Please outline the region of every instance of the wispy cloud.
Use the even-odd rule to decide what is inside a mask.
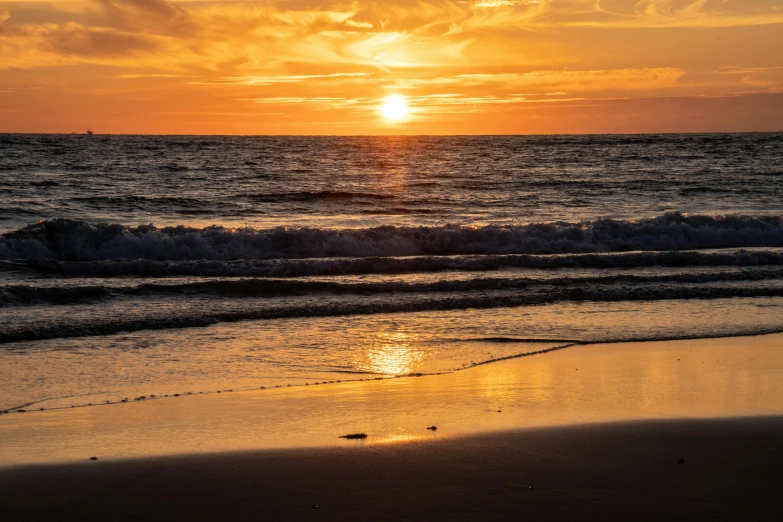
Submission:
[[[354,72],[352,73],[340,73],[322,74],[300,75],[259,76],[247,76],[225,77],[218,78],[210,83],[225,85],[243,85],[266,86],[281,83],[298,83],[310,80],[350,79],[355,78],[371,76],[371,73]]]

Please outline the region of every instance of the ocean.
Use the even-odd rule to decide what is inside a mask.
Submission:
[[[531,356],[584,343],[748,335],[783,331],[783,134],[707,134],[703,135],[399,137],[265,137],[0,135],[0,409],[61,408],[179,394],[322,384],[347,380],[398,378],[456,371],[510,357]]]

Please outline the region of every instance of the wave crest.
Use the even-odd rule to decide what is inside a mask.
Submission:
[[[45,220],[0,236],[0,259],[43,259],[85,261],[121,259],[142,259],[154,261],[218,260],[301,258],[400,256],[470,254],[558,254],[637,251],[665,251],[749,247],[783,247],[783,219],[779,216],[693,216],[681,213],[668,213],[654,218],[630,221],[605,218],[577,223],[559,222],[516,225],[405,227],[387,226],[359,229],[327,229],[300,227],[281,227],[269,229],[244,228],[236,229],[214,226],[199,229],[182,225],[159,228],[153,225],[91,224],[83,221],[66,219]]]

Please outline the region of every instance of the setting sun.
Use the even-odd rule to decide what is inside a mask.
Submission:
[[[382,104],[381,111],[386,119],[396,122],[402,120],[408,113],[408,109],[407,102],[404,96],[398,95],[390,95],[385,97]]]

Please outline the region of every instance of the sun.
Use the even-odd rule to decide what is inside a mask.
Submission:
[[[400,121],[408,114],[408,109],[407,102],[404,96],[395,94],[384,97],[381,107],[381,112],[387,120],[395,122]]]

